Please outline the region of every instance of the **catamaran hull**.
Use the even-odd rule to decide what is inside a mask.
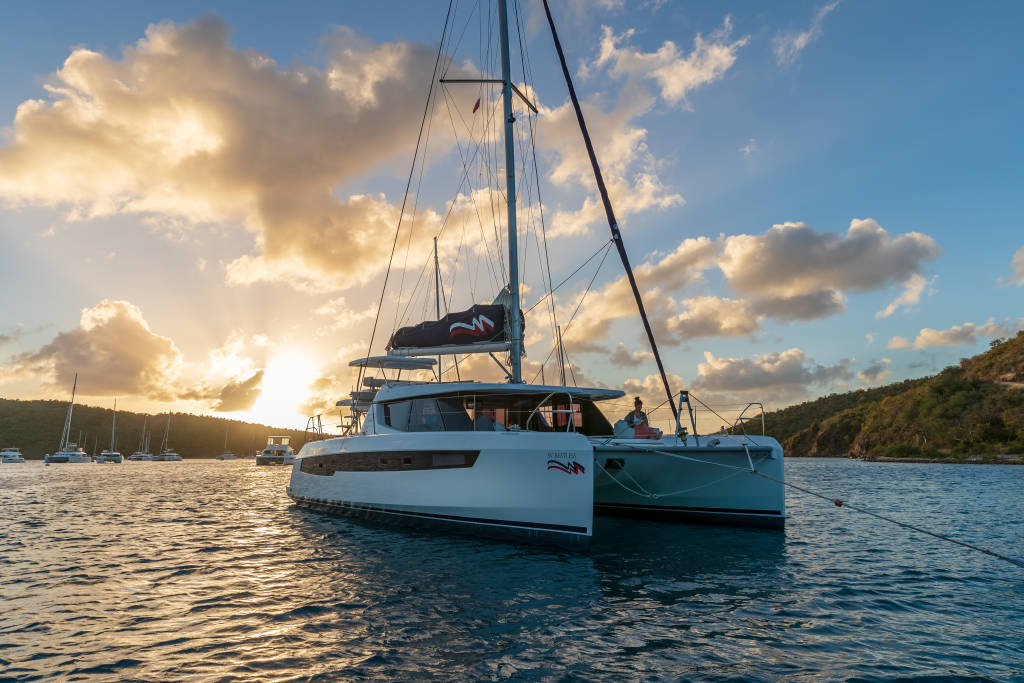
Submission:
[[[306,445],[293,468],[288,494],[300,506],[331,513],[409,525],[438,527],[498,537],[515,537],[572,544],[588,543],[593,531],[593,449],[585,437],[574,434],[541,434],[521,432],[466,432],[462,433],[422,433],[350,437]]]
[[[761,437],[749,451],[731,444],[714,447],[667,445],[641,440],[629,440],[630,446],[612,444],[596,447],[595,512],[602,515],[670,521],[775,528],[783,528],[785,519],[785,498],[782,448],[772,439]],[[767,476],[759,476],[750,471],[751,460],[756,471]]]

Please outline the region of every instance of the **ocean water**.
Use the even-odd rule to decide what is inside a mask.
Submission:
[[[99,465],[0,465],[0,679],[31,680],[506,680],[959,680],[966,677],[1024,681],[1024,569],[791,491],[785,532],[661,524],[599,518],[591,551],[576,553],[422,531],[398,530],[321,515],[294,507],[283,491],[289,472],[244,462],[189,461]],[[808,459],[788,462],[790,481],[1011,556],[1024,557],[1024,467],[890,464]]]

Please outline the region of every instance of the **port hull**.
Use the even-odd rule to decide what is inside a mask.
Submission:
[[[333,514],[422,527],[441,527],[501,538],[516,537],[548,542],[585,543],[592,534],[593,506],[593,449],[585,437],[575,434],[541,434],[525,432],[467,432],[459,434],[448,433],[382,434],[331,440],[305,446],[293,468],[288,494],[299,505]]]

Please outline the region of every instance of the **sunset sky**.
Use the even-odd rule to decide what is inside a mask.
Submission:
[[[0,35],[0,397],[66,399],[77,371],[82,402],[140,410],[217,414],[293,427],[353,389],[347,361],[366,353],[448,5],[440,1],[258,3],[185,0],[174,2],[21,3],[4,7]],[[759,398],[774,408],[819,395],[933,373],[1024,327],[1024,179],[1022,3],[790,2],[551,1],[630,253],[674,384],[720,404]],[[418,280],[439,230],[442,274],[453,311],[495,297],[502,266],[491,215],[494,199],[479,179],[459,184],[472,140],[499,105],[495,89],[445,85],[432,118],[425,165],[417,168],[373,350],[380,354],[393,328],[433,313],[433,274]],[[559,283],[606,243],[609,235],[539,2],[519,0],[531,95],[538,105],[536,150],[553,282]],[[597,257],[558,290],[556,313],[563,328],[580,305],[564,338],[577,380],[660,398],[653,364],[615,252]],[[486,35],[487,3],[461,1],[442,57],[450,77],[494,76]],[[544,294],[535,188],[520,189],[525,309]],[[542,303],[527,316],[527,379],[532,379],[551,349],[550,308]],[[462,377],[495,378],[495,365],[485,355],[462,366]],[[516,45],[513,72],[523,82],[522,56]],[[516,125],[528,132],[525,108]]]

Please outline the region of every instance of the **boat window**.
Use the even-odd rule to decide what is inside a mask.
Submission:
[[[406,432],[409,428],[410,413],[412,405],[412,401],[401,401],[383,405],[384,413],[384,422],[393,428]]]
[[[408,431],[428,432],[433,431],[444,431],[444,425],[436,400],[432,398],[426,399],[413,399]]]
[[[445,431],[471,431],[475,428],[461,398],[456,397],[437,398],[437,404],[440,410],[443,421]]]

